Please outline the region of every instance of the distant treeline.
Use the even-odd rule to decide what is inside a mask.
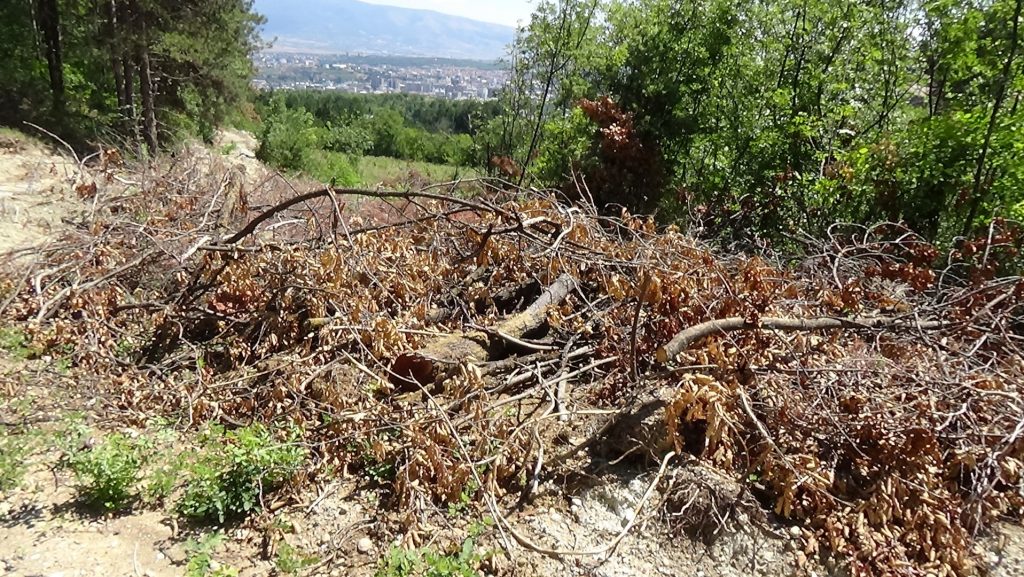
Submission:
[[[255,108],[261,124],[255,129],[261,140],[260,158],[287,170],[308,170],[311,156],[321,151],[356,157],[368,155],[459,166],[478,166],[483,164],[487,152],[474,140],[478,133],[498,116],[501,107],[495,102],[479,101],[454,101],[407,94],[361,95],[316,90],[277,91],[259,94]]]

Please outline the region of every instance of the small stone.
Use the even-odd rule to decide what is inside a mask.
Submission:
[[[356,547],[358,552],[364,554],[369,553],[373,548],[373,544],[372,540],[368,537],[364,537],[358,541]]]
[[[166,559],[166,555],[161,551],[157,551],[155,555],[155,556],[158,561],[162,561]]]
[[[801,537],[802,533],[801,529],[798,526],[794,526],[789,529],[790,534],[793,538],[797,538]]]
[[[221,567],[221,563],[215,560],[210,560],[209,565],[209,570],[212,572],[216,572],[220,570],[222,566]]]

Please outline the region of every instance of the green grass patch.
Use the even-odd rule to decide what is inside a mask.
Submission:
[[[38,357],[41,354],[39,350],[31,346],[31,339],[23,330],[10,326],[0,327],[0,349],[6,351],[16,357],[22,359],[30,359]]]
[[[421,181],[425,183],[445,182],[460,179],[477,178],[480,172],[471,168],[425,162],[403,160],[387,157],[365,156],[359,158],[356,163],[360,185],[364,187],[373,187],[381,183],[397,183],[398,187],[406,183],[418,184],[410,181]]]

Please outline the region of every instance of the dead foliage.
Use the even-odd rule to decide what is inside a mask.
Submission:
[[[490,188],[476,197],[461,196],[457,182],[401,193],[325,189],[302,194],[279,184],[233,189],[228,175],[179,160],[141,175],[127,188],[108,175],[90,193],[90,216],[40,255],[29,270],[9,268],[3,278],[2,321],[26,328],[37,347],[71,352],[77,371],[102,398],[128,418],[157,410],[180,417],[184,424],[286,422],[300,425],[317,460],[309,466],[311,479],[334,465],[362,472],[391,490],[393,509],[407,529],[417,526],[430,506],[483,497],[492,510],[526,495],[540,479],[585,468],[588,454],[608,452],[654,466],[670,451],[689,454],[741,484],[777,522],[802,526],[806,553],[831,552],[848,561],[854,575],[966,575],[974,571],[968,548],[973,535],[1000,516],[1021,515],[1024,442],[1022,331],[1024,281],[989,265],[1009,228],[966,246],[938,271],[939,252],[899,226],[839,227],[824,241],[807,240],[808,254],[801,262],[718,252],[671,227],[660,231],[650,219],[625,214],[609,219],[586,204],[565,205],[545,193]],[[729,333],[712,327],[658,360],[658,352],[690,327],[730,318]],[[715,521],[688,519],[680,529],[710,539]],[[629,421],[641,411],[652,430],[643,438]],[[541,315],[526,323],[510,323],[539,303]],[[717,497],[705,494],[700,509],[721,512]],[[374,199],[369,215],[358,210],[364,198]]]

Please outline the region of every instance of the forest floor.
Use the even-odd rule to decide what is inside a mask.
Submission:
[[[0,325],[0,448],[0,477],[15,478],[14,487],[0,493],[0,577],[14,577],[306,575],[403,577],[407,575],[559,575],[617,577],[649,575],[713,576],[844,575],[843,563],[803,556],[799,530],[773,520],[739,483],[692,459],[673,470],[667,488],[656,467],[598,459],[571,480],[557,478],[534,488],[530,502],[507,520],[511,528],[554,551],[543,552],[519,545],[494,526],[490,508],[474,501],[426,509],[414,535],[395,532],[404,522],[387,505],[382,488],[360,473],[341,472],[325,480],[293,487],[285,501],[238,523],[189,524],[169,504],[141,504],[113,515],[100,512],[82,501],[81,480],[63,464],[73,449],[61,444],[75,427],[86,427],[97,439],[120,433],[129,438],[146,438],[178,455],[199,446],[196,431],[174,415],[128,413],[114,409],[107,392],[100,392],[91,372],[57,353],[35,354],[15,327]],[[56,241],[93,208],[77,189],[83,181],[77,162],[37,141],[12,133],[0,133],[0,253],[12,253],[15,267],[38,256],[32,249]],[[1024,575],[1024,533],[1019,526],[1002,524],[975,545],[980,567],[996,576]],[[218,150],[198,164],[246,168],[243,172],[253,190],[272,178],[251,158],[252,139],[236,134],[224,134]],[[698,516],[695,535],[680,531],[659,505],[673,492],[683,491]],[[130,183],[137,175],[114,173],[107,175]],[[124,184],[122,194],[131,194],[132,184]]]

